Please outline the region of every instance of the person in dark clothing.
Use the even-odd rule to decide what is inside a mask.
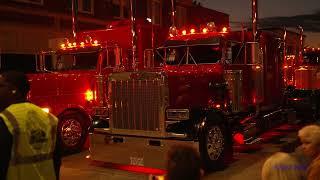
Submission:
[[[27,95],[29,91],[30,87],[29,83],[26,76],[23,73],[12,71],[0,73],[0,115],[8,113],[8,108],[14,105],[18,106],[19,104],[23,104],[27,107],[31,106],[40,109],[40,108],[28,102],[27,101]],[[8,125],[5,121],[4,116],[0,116],[0,144],[1,149],[0,158],[0,180],[11,179],[8,176],[8,172],[12,156],[12,152],[16,152],[14,150],[15,141],[13,140],[17,137],[9,131]],[[61,162],[61,144],[60,146],[61,138],[56,134],[51,136],[57,136],[53,153],[53,157],[49,158],[53,160],[54,173],[57,180],[59,178],[59,174]],[[50,114],[51,117],[56,118]],[[51,128],[54,129],[54,126]],[[22,157],[16,158],[18,159]],[[27,178],[28,176],[24,177]]]
[[[199,180],[201,179],[203,175],[203,171],[201,167],[201,160],[199,154],[193,147],[180,145],[175,145],[169,150],[167,160],[167,180],[179,180],[177,179],[186,180]]]

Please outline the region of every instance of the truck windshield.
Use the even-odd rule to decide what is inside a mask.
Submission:
[[[219,44],[215,44],[217,45],[207,45],[187,46],[175,47],[166,49],[166,56],[165,58],[166,64],[172,65],[185,64],[209,64],[216,63],[221,60],[222,56],[222,51]]]
[[[320,51],[314,51],[310,52],[305,52],[304,55],[304,64],[309,65],[319,65],[320,63]]]
[[[89,53],[68,54],[65,54],[59,55],[57,61],[56,70],[60,71],[67,70],[88,70],[95,69],[97,65],[98,56],[98,52],[91,52]]]

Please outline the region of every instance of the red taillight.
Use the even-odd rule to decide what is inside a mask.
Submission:
[[[234,142],[238,143],[236,144],[242,144],[240,145],[244,144],[244,138],[243,134],[239,133],[236,133],[233,137]]]
[[[288,100],[295,101],[301,101],[305,99],[303,98],[288,98]]]

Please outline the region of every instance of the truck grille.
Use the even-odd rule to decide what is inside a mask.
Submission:
[[[118,73],[111,75],[109,87],[111,111],[111,119],[110,126],[114,133],[123,134],[131,134],[133,135],[139,132],[141,136],[141,131],[154,133],[158,134],[163,132],[164,126],[164,110],[166,98],[166,85],[165,78],[158,77],[156,73],[148,73],[147,77],[144,73],[143,77],[136,78],[143,75],[137,73]],[[124,78],[119,74],[128,75]]]

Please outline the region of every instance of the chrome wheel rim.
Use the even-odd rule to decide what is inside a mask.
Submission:
[[[207,151],[208,155],[211,160],[217,160],[221,155],[223,151],[224,144],[224,140],[223,135],[221,129],[217,126],[212,126],[214,127],[210,127],[210,128],[207,135],[206,139],[207,143]]]
[[[81,125],[77,120],[73,119],[68,119],[64,121],[61,127],[61,137],[64,144],[71,147],[72,146],[74,146],[79,143],[80,139],[81,139],[82,129]]]

